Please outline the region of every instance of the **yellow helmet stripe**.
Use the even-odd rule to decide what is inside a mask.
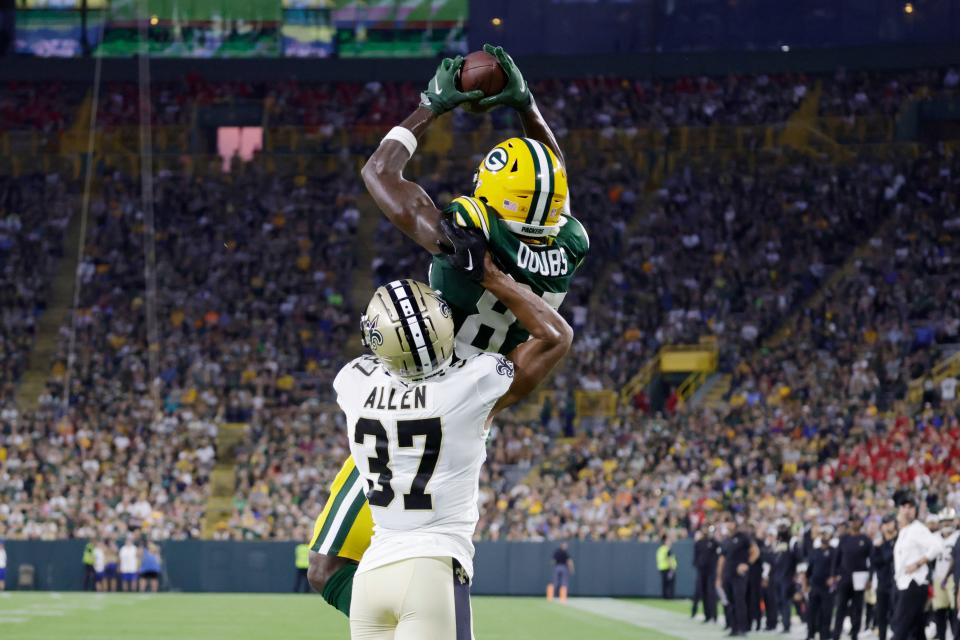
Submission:
[[[553,164],[549,153],[541,142],[522,137],[523,142],[527,145],[533,159],[535,174],[535,188],[526,220],[526,223],[542,226],[548,213],[553,190]]]

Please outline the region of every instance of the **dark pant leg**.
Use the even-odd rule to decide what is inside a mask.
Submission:
[[[725,619],[725,629],[733,629],[735,613],[733,587],[733,579],[724,579],[722,585],[727,599],[727,603],[724,607]]]
[[[704,572],[696,568],[695,577],[695,589],[692,601],[691,617],[695,617],[698,611],[699,605],[704,600],[705,594],[703,581],[705,572]],[[704,609],[706,608],[704,602]]]
[[[707,573],[704,579],[705,588],[704,589],[704,612],[707,620],[717,621],[717,606],[718,596],[715,583],[715,575],[711,573]]]
[[[748,577],[748,596],[749,618],[749,629],[753,629],[759,625],[761,620],[761,607],[760,605],[762,597],[762,583]]]
[[[936,636],[937,640],[946,640],[947,632],[947,616],[949,612],[947,609],[938,609],[933,611],[933,616],[936,629]]]
[[[810,590],[807,612],[807,640],[814,640],[819,631],[823,592],[819,590]]]
[[[748,592],[749,584],[748,578],[742,576],[738,576],[733,579],[733,595],[732,599],[734,603],[734,620],[733,631],[743,633],[748,632],[750,619],[749,614]]]
[[[84,565],[83,591],[93,591],[96,587],[96,577],[93,565]]]
[[[862,627],[862,622],[864,602],[864,591],[851,590],[850,599],[849,614],[852,626],[851,631],[851,638],[855,640],[859,637],[859,633]]]
[[[661,581],[661,592],[662,598],[667,599],[668,597],[668,571],[660,571]]]
[[[898,591],[893,622],[894,631],[893,640],[908,640],[920,638],[924,638],[924,626],[925,618],[924,614],[927,597],[927,587],[912,582],[907,589]]]
[[[890,590],[877,590],[876,619],[879,640],[886,640],[891,616],[892,594]]]
[[[765,590],[766,630],[773,630],[777,627],[780,611],[779,600],[779,592],[778,585],[772,575]]]
[[[812,637],[817,632],[822,640],[828,640],[831,636],[831,619],[833,611],[833,595],[826,589],[816,589],[811,592],[811,605],[809,615],[809,624],[812,631],[808,632],[808,637]]]
[[[793,594],[792,585],[792,581],[786,579],[782,579],[776,583],[776,604],[778,612],[778,616],[784,630],[789,630],[791,626],[791,602]]]
[[[672,570],[667,572],[667,599],[674,599],[675,595],[675,590],[676,572]]]
[[[847,617],[849,601],[852,593],[852,583],[847,580],[841,580],[838,586],[836,594],[836,618],[834,626],[834,640],[839,640],[843,629],[843,620]]]
[[[891,593],[889,612],[888,619],[889,631],[891,638],[896,638],[897,613],[900,605],[901,595],[900,590],[894,587]]]
[[[777,589],[775,584],[771,579],[764,589],[764,605],[766,612],[766,629],[771,630],[776,629],[778,616]]]
[[[293,593],[310,593],[310,588],[307,574],[308,570],[304,568],[297,568]]]
[[[569,567],[565,564],[556,564],[554,571],[553,583],[555,592],[559,597],[560,589],[569,586]]]
[[[831,637],[831,628],[832,616],[835,604],[835,598],[833,593],[827,591],[824,596],[821,620],[821,637],[825,640]]]

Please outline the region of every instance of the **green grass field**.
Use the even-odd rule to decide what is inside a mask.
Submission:
[[[245,640],[281,638],[285,640],[343,640],[349,637],[347,619],[315,596],[196,594],[96,594],[0,593],[0,637],[4,640],[175,640]],[[580,640],[598,638],[605,640],[674,640],[674,636],[634,626],[537,598],[508,598],[476,597],[473,602],[476,637],[480,640]]]

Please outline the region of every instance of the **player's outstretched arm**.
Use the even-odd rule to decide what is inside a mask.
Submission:
[[[481,99],[478,104],[482,107],[503,105],[513,107],[519,114],[525,136],[537,140],[550,147],[562,164],[564,158],[554,134],[542,116],[534,100],[530,89],[513,59],[502,47],[484,44],[483,50],[497,58],[507,77],[507,82],[504,88],[499,94]]]
[[[521,324],[530,334],[530,339],[517,347],[507,356],[514,365],[514,377],[510,388],[497,402],[491,412],[492,415],[519,401],[531,393],[555,367],[569,350],[573,337],[573,330],[558,312],[528,288],[520,285],[497,267],[487,252],[484,259],[484,274],[481,284],[507,306]]]
[[[439,229],[440,212],[432,200],[420,186],[403,178],[403,169],[415,151],[419,140],[430,125],[438,116],[454,108],[460,103],[477,99],[483,95],[481,91],[461,92],[455,87],[455,76],[462,62],[462,56],[454,59],[444,59],[423,93],[420,106],[397,127],[393,128],[365,164],[361,172],[362,179],[374,200],[387,218],[404,233],[431,253],[439,253],[442,236]]]

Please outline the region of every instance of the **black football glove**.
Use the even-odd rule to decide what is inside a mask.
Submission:
[[[440,216],[440,229],[444,237],[438,244],[446,259],[452,266],[464,272],[472,279],[478,282],[484,279],[484,258],[487,251],[487,241],[481,230],[461,227],[453,222],[448,216]]]

